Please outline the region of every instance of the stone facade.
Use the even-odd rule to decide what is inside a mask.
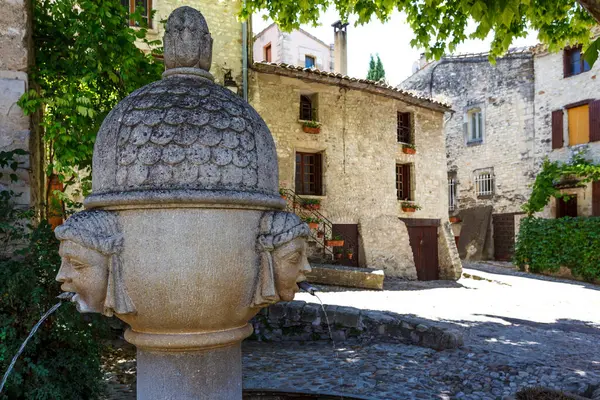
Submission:
[[[218,50],[213,53],[211,73],[215,76],[215,80],[220,83],[224,83],[224,76],[227,71],[231,71],[231,75],[240,88],[242,84],[242,25],[237,18],[242,2],[238,0],[219,1],[207,0],[186,0],[184,4],[177,0],[153,0],[152,7],[156,10],[148,36],[149,40],[163,40],[164,28],[163,22],[174,9],[183,5],[189,6],[199,10],[204,16],[207,22],[214,41],[213,48]]]
[[[406,93],[364,81],[352,80],[341,76],[288,67],[255,63],[250,83],[250,102],[264,119],[275,139],[279,162],[280,187],[295,189],[296,151],[319,153],[323,156],[323,196],[316,196],[321,202],[321,212],[335,224],[357,224],[359,232],[359,263],[365,267],[383,269],[386,275],[415,279],[416,271],[406,226],[398,218],[437,219],[443,223],[447,222],[447,191],[443,128],[444,107],[439,104],[414,97]],[[423,208],[413,213],[404,213],[397,198],[395,168],[398,163],[412,163],[414,200]],[[438,229],[441,278],[456,279],[460,274],[460,265],[453,239],[444,237],[448,235],[447,229]],[[304,133],[299,118],[299,100],[301,94],[317,95],[317,114],[322,127],[319,134]],[[418,149],[415,155],[404,154],[397,140],[397,112],[410,112],[413,117],[415,143]]]
[[[536,48],[534,61],[535,65],[535,150],[536,166],[539,167],[546,156],[553,161],[568,162],[575,153],[579,153],[596,163],[600,163],[600,142],[591,142],[572,146],[569,141],[569,124],[567,106],[583,101],[600,99],[600,63],[596,63],[590,70],[573,76],[565,77],[563,71],[563,51],[556,53],[548,53],[541,46]],[[565,193],[577,196],[577,216],[592,216],[592,201],[593,195],[590,183],[586,187],[563,189]],[[563,130],[564,146],[557,149],[552,149],[552,111],[563,110]],[[549,218],[556,217],[556,200],[552,199],[540,215]]]
[[[26,206],[39,204],[39,193],[41,193],[41,172],[39,162],[42,153],[37,135],[32,132],[31,121],[29,117],[25,116],[17,104],[18,99],[28,90],[28,69],[30,62],[30,41],[31,29],[29,3],[25,0],[15,1],[2,2],[2,8],[0,12],[0,74],[0,151],[23,149],[31,152],[31,157],[23,157],[19,160],[24,162],[17,172],[19,180],[15,183],[10,183],[6,180],[0,181],[0,189],[8,187],[21,195],[15,199],[20,204]]]
[[[534,89],[533,56],[527,52],[511,54],[498,59],[495,65],[490,64],[486,54],[461,57],[449,57],[429,64],[403,82],[400,87],[417,90],[428,95],[442,95],[451,99],[454,113],[448,114],[445,129],[448,173],[455,175],[457,183],[457,209],[491,205],[494,213],[508,213],[521,211],[521,206],[528,198],[530,191],[529,185],[534,177]],[[477,196],[475,184],[476,170],[492,169],[494,178],[493,196]],[[468,142],[467,131],[469,127],[468,112],[475,108],[481,109],[483,116],[483,132],[481,141]]]
[[[305,55],[315,57],[315,67],[322,71],[334,72],[333,45],[329,45],[305,31],[301,29],[295,30],[289,33],[282,32],[274,22],[254,37],[253,54],[253,58],[255,62],[267,61],[265,58],[265,46],[271,44],[271,62],[276,63],[283,63],[305,67]]]

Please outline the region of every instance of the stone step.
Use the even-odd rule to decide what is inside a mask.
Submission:
[[[325,264],[316,264],[311,263],[311,267],[312,271],[306,275],[308,282],[321,284],[359,288],[378,290],[383,290],[384,273],[383,270],[375,269]]]

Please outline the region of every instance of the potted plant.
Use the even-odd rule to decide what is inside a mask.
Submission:
[[[319,122],[313,121],[303,121],[302,124],[302,128],[305,133],[315,134],[319,134],[320,132],[320,128],[321,124]]]
[[[306,223],[308,224],[310,229],[316,229],[318,228],[321,221],[319,218],[307,217],[303,217],[302,220]]]
[[[285,200],[286,199],[287,199],[286,189],[284,188],[280,188],[279,191],[280,196]]]
[[[415,203],[407,201],[404,201],[401,203],[402,211],[407,212],[414,212],[421,209],[421,207]]]
[[[324,236],[324,231],[320,230],[318,231],[317,232],[317,237],[319,238],[323,238]]]
[[[347,257],[350,261],[351,260],[353,259],[353,249],[351,248],[350,247],[347,251]]]
[[[333,238],[326,241],[326,246],[331,247],[343,247],[344,245],[344,241],[342,236],[338,235],[334,235]]]
[[[461,219],[457,216],[450,216],[449,218],[449,222],[452,223],[457,223],[461,222]]]
[[[304,199],[302,204],[303,208],[311,210],[319,210],[320,208],[320,200],[318,199]]]
[[[416,152],[416,146],[413,144],[403,144],[402,146],[403,153],[408,154],[415,154]]]
[[[343,254],[343,249],[338,247],[334,250],[335,259],[341,259]]]

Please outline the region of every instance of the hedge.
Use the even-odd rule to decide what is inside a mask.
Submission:
[[[574,276],[590,281],[600,279],[600,217],[580,217],[574,218],[566,217],[558,219],[544,219],[532,217],[528,217],[522,220],[516,244],[514,262],[523,270],[527,264],[530,272],[556,272],[562,267],[568,267]]]

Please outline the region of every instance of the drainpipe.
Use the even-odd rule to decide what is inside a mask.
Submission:
[[[242,23],[242,64],[243,96],[244,100],[248,102],[248,24],[247,20]],[[246,0],[244,0],[243,5],[245,8],[246,4]],[[251,18],[251,16],[248,17]]]

